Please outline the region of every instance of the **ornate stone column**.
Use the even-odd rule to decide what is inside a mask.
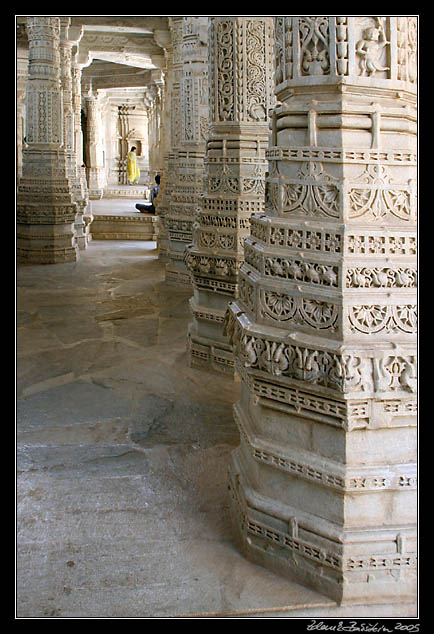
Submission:
[[[16,91],[16,134],[17,142],[16,149],[17,185],[22,175],[22,152],[26,144],[24,140],[25,134],[25,127],[26,105],[25,101],[26,93],[26,86],[28,78],[28,41],[25,24],[17,24],[16,44],[17,48],[16,68],[17,72]]]
[[[64,141],[66,153],[68,178],[71,184],[74,200],[77,204],[78,213],[76,218],[75,227],[76,241],[79,248],[86,248],[88,231],[84,217],[88,202],[88,194],[83,185],[80,172],[77,166],[76,149],[75,141],[76,137],[75,119],[76,113],[74,106],[73,99],[72,54],[72,49],[81,38],[83,30],[75,28],[70,26],[71,19],[67,17],[60,17],[60,45],[61,67],[61,83],[63,92]]]
[[[74,143],[75,149],[77,174],[80,180],[81,196],[81,200],[85,201],[83,208],[83,219],[85,224],[84,231],[84,239],[79,235],[77,235],[78,244],[80,248],[85,248],[91,239],[90,226],[93,219],[92,211],[89,202],[89,194],[83,154],[82,106],[82,100],[81,85],[83,64],[79,63],[79,46],[77,45],[72,48],[71,64],[72,84],[72,103],[74,114]],[[84,29],[80,26],[80,32],[75,35],[75,41],[79,43]]]
[[[163,142],[163,114],[166,85],[165,73],[159,69],[151,72],[152,80],[152,84],[146,88],[144,101],[148,119],[149,169],[149,186],[155,185],[154,176],[162,172],[164,159]]]
[[[144,101],[148,120],[149,157],[149,170],[150,176],[149,183],[150,187],[154,181],[154,177],[159,171],[158,164],[159,166],[160,130],[161,104],[160,97],[160,90],[154,84],[146,89]]]
[[[159,259],[165,262],[169,262],[169,254],[170,246],[167,216],[169,212],[172,186],[176,181],[177,169],[177,148],[180,137],[180,121],[179,98],[180,83],[182,71],[182,57],[181,53],[182,33],[182,24],[183,18],[169,18],[170,42],[164,42],[166,65],[164,99],[162,119],[163,124],[162,137],[163,168],[160,174],[161,178],[160,189],[155,204],[159,220],[158,246],[159,250]]]
[[[162,173],[164,162],[164,133],[163,128],[164,122],[163,118],[166,107],[165,100],[165,74],[163,71],[159,71],[159,78],[154,80],[155,82],[156,93],[154,115],[154,127],[155,149],[155,161],[154,170],[151,176],[154,176]]]
[[[186,246],[192,243],[192,230],[198,211],[199,198],[203,192],[204,180],[204,158],[207,135],[208,105],[208,68],[207,37],[208,17],[184,17],[181,23],[182,29],[178,35],[177,60],[180,65],[180,73],[179,92],[175,89],[172,99],[172,106],[175,111],[179,133],[176,163],[176,173],[171,190],[169,210],[165,220],[169,236],[169,261],[166,267],[166,283],[190,287],[190,277],[184,263],[184,253]]]
[[[103,157],[101,133],[102,124],[101,119],[101,97],[98,90],[94,93],[90,82],[84,90],[84,102],[87,118],[87,147],[85,148],[87,179],[88,183],[89,198],[95,200],[101,199],[103,196],[105,183],[104,174]]]
[[[268,111],[275,101],[272,93],[273,51],[273,18],[227,17],[214,17],[210,19],[209,40],[209,77],[210,85],[209,136],[205,161],[207,171],[204,195],[193,246],[187,248],[186,261],[194,288],[194,295],[190,302],[193,318],[188,337],[191,365],[218,372],[233,374],[234,366],[232,347],[223,331],[223,322],[228,301],[238,296],[238,273],[244,257],[243,244],[250,231],[250,215],[264,210],[264,182],[267,165],[265,157],[269,134]]]
[[[236,367],[242,379],[241,399],[233,411],[242,436],[239,448],[233,453],[230,468],[230,489],[235,523],[246,555],[275,571],[306,584],[340,602],[374,603],[415,600],[416,586],[416,172],[416,17],[320,17],[275,17],[276,51],[276,95],[281,103],[274,109],[265,212],[251,218],[251,236],[245,240],[245,261],[240,272],[240,298],[230,303],[226,326],[236,350]]]
[[[25,145],[24,136],[25,138],[25,128],[24,124],[25,118],[25,91],[17,90],[16,101],[16,105],[17,113],[16,117],[17,125],[17,151],[16,153],[17,161],[16,165],[17,169],[17,182],[19,184],[22,173],[22,158],[23,148]]]
[[[73,261],[77,260],[77,249],[74,238],[74,225],[77,213],[77,209],[68,175],[67,152],[64,144],[62,88],[60,81],[60,67],[59,44],[60,28],[59,17],[27,17],[27,30],[29,41],[29,69],[26,93],[26,136],[28,147],[23,150],[23,172],[18,189],[17,204],[17,256],[19,261],[33,263],[51,263]]]

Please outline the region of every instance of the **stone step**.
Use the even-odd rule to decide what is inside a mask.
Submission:
[[[90,227],[90,231],[93,239],[118,240],[137,240],[156,241],[158,233],[158,216],[147,214],[142,214],[137,211],[133,211],[120,214],[101,214],[95,215]]]
[[[118,187],[109,187],[104,190],[104,198],[127,198],[144,200],[147,199],[147,193],[149,192],[149,188],[144,186],[120,186]]]

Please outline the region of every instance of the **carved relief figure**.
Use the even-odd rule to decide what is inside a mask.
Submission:
[[[370,76],[376,72],[389,70],[389,66],[383,66],[380,60],[387,42],[381,17],[375,17],[376,26],[370,27],[363,31],[363,39],[359,40],[356,45],[356,52],[360,58],[361,76],[367,75]]]

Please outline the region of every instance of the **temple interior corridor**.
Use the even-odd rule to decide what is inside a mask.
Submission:
[[[418,522],[418,16],[20,16],[16,17],[16,618],[417,618],[419,613]]]

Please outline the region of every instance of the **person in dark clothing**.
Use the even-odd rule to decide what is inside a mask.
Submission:
[[[156,175],[155,178],[156,185],[152,188],[150,196],[150,203],[138,203],[134,206],[142,213],[148,213],[155,214],[156,212],[155,208],[154,203],[155,198],[157,197],[160,186],[160,175]]]

